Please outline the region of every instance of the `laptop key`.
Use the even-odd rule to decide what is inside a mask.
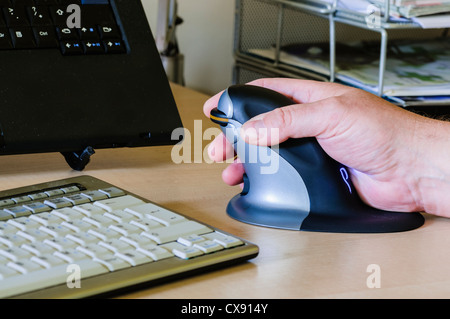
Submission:
[[[12,40],[12,41],[14,48],[19,49],[31,49],[36,47],[34,36],[31,28],[29,27],[16,27],[18,28],[14,28],[10,29],[10,33]]]
[[[46,6],[30,6],[32,7],[27,7],[27,12],[30,19],[31,25],[36,26],[49,25],[53,24],[52,23],[48,9]]]
[[[8,29],[4,28],[0,28],[0,49],[11,49],[13,48],[9,33]]]
[[[3,11],[7,26],[11,27],[24,26],[30,26],[25,9],[25,7],[19,7],[21,6],[18,7],[7,7],[3,8]]]
[[[78,41],[62,41],[60,44],[62,54],[65,55],[80,55],[84,54],[84,49],[82,43]]]
[[[125,45],[124,44],[122,40],[118,39],[113,39],[109,40],[104,40],[103,42],[106,48],[106,52],[109,53],[113,54],[114,53],[125,53],[126,51]]]
[[[51,26],[40,26],[38,27],[34,27],[33,30],[36,41],[37,47],[42,48],[54,48],[58,47],[58,42],[56,39],[56,34],[55,29]]]

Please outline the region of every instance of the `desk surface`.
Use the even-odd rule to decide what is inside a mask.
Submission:
[[[126,298],[361,298],[450,298],[450,220],[426,215],[426,224],[419,229],[410,232],[390,234],[335,234],[277,230],[247,225],[231,219],[224,212],[229,199],[240,191],[238,187],[230,187],[221,182],[221,172],[226,164],[208,164],[201,155],[209,142],[207,138],[199,143],[194,144],[194,134],[203,134],[207,128],[214,127],[203,115],[202,107],[208,96],[173,84],[173,90],[185,128],[191,133],[192,141],[193,160],[200,158],[200,163],[189,163],[175,164],[171,158],[172,146],[128,149],[97,150],[86,170],[80,173],[70,170],[61,155],[56,153],[7,156],[0,157],[0,190],[85,174],[97,177],[175,210],[255,243],[261,248],[258,257],[246,263],[123,295]],[[367,284],[368,277],[379,274],[380,288],[369,288]],[[368,271],[369,265],[379,265],[378,273]]]

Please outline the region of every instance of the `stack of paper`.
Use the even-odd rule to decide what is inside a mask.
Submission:
[[[384,88],[383,95],[401,97],[412,96],[417,97],[450,96],[450,42],[441,40],[433,41],[412,42],[394,41],[389,45],[384,76]],[[374,93],[378,93],[379,67],[379,43],[360,42],[351,44],[337,43],[336,52],[336,79],[344,83],[361,88]],[[280,62],[324,75],[329,75],[329,43],[321,44],[294,44],[283,47],[280,53]],[[249,50],[249,54],[275,61],[275,48]]]

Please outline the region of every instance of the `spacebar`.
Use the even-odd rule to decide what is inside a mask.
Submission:
[[[67,283],[67,281],[72,282],[71,278],[69,276],[73,273],[69,270],[68,272],[68,265],[59,265],[61,266],[56,266],[49,269],[38,270],[27,274],[10,277],[0,281],[0,298],[6,298],[53,286]],[[109,272],[108,270],[100,264],[90,260],[84,260],[76,262],[80,269],[80,282],[85,278]]]

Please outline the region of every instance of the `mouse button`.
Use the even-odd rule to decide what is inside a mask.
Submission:
[[[249,192],[250,188],[250,181],[246,173],[244,173],[243,176],[243,188],[241,192],[241,195],[245,195]]]
[[[226,126],[227,125],[229,120],[226,114],[216,108],[215,108],[211,110],[210,114],[210,118],[213,122],[218,124],[222,126]]]

